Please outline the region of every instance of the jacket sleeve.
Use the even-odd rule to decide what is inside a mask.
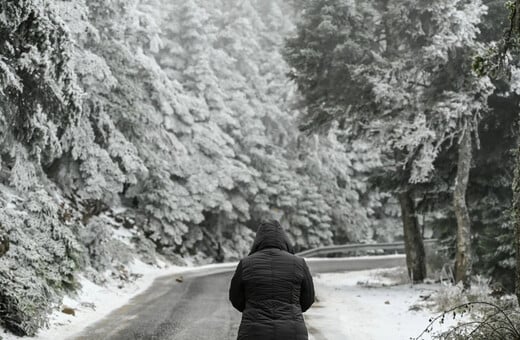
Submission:
[[[304,271],[303,275],[303,279],[301,285],[300,300],[300,304],[303,312],[307,311],[311,306],[314,302],[315,298],[315,293],[314,289],[313,280],[309,269],[304,259],[302,258]]]
[[[245,296],[244,287],[242,279],[242,260],[238,264],[238,265],[232,278],[229,290],[229,298],[232,304],[238,311],[242,312],[245,307]]]

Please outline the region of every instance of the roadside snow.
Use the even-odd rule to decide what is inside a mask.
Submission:
[[[415,285],[405,284],[395,285],[404,280],[397,274],[403,268],[395,268],[339,273],[319,274],[314,279],[318,301],[305,315],[310,335],[310,340],[404,340],[416,337],[427,327],[430,318],[438,314],[428,310],[422,309],[415,311],[409,308],[421,301],[423,297],[428,296],[441,287],[437,284],[423,284]],[[452,323],[448,319],[442,329],[447,329]],[[428,340],[432,338],[427,334],[420,339]]]
[[[83,277],[79,277],[82,288],[76,296],[67,296],[63,299],[62,306],[74,309],[75,315],[64,314],[60,309],[53,312],[50,317],[48,329],[43,329],[34,337],[29,339],[42,340],[48,340],[67,339],[80,332],[89,325],[102,319],[111,312],[127,304],[133,297],[142,293],[151,286],[155,279],[159,277],[184,273],[198,270],[234,268],[237,263],[212,264],[194,267],[184,267],[168,265],[161,263],[157,266],[152,266],[136,260],[128,268],[130,273],[143,275],[140,278],[119,288],[115,282],[106,286],[97,285]],[[19,337],[5,331],[0,326],[0,340],[13,340],[28,339],[28,337]]]
[[[437,284],[422,284],[418,285],[398,284],[405,281],[405,275],[402,268],[393,268],[340,273],[320,274],[314,277],[314,281],[318,300],[305,315],[310,335],[309,340],[405,340],[418,336],[427,325],[430,317],[438,315],[426,309],[410,310],[411,306],[421,302],[421,297],[428,296],[442,287]],[[41,330],[33,340],[53,340],[71,338],[89,325],[100,320],[114,310],[128,303],[130,299],[146,290],[158,277],[208,269],[217,271],[235,267],[236,263],[215,264],[193,267],[168,266],[161,263],[159,267],[147,265],[136,260],[129,268],[129,272],[143,275],[138,279],[120,288],[113,284],[103,287],[81,278],[82,289],[77,296],[64,298],[63,305],[75,310],[75,316],[65,314],[58,310],[51,315],[49,329]],[[27,339],[6,333],[0,328],[0,337],[4,340],[12,340]],[[454,323],[448,320],[443,326],[444,330]],[[427,335],[421,339],[432,339]]]

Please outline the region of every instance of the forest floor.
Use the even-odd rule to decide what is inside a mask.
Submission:
[[[439,314],[427,307],[429,298],[443,286],[439,284],[422,284],[412,285],[407,282],[405,268],[388,269],[368,270],[342,273],[318,274],[314,279],[316,290],[317,301],[305,315],[310,335],[310,340],[348,340],[352,339],[375,340],[404,340],[418,337],[429,324],[429,319]],[[438,326],[434,329],[434,333],[446,329],[455,322],[447,319],[442,328]],[[419,338],[426,340],[431,338],[430,333]]]

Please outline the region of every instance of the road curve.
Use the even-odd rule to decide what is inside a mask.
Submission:
[[[236,339],[237,330],[240,320],[240,313],[234,310],[228,301],[228,287],[234,268],[215,268],[217,269],[196,270],[182,274],[163,277],[156,280],[148,290],[132,299],[128,304],[114,311],[102,320],[88,327],[80,334],[71,339],[86,340],[131,340],[135,339],[158,340],[228,340]],[[402,266],[406,263],[403,255],[355,258],[307,259],[307,263],[313,273],[336,272]],[[177,281],[182,275],[182,280]]]

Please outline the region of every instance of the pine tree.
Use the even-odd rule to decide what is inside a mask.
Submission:
[[[61,294],[75,285],[76,260],[81,249],[74,236],[71,227],[60,219],[60,206],[55,196],[50,194],[55,188],[46,188],[45,175],[51,171],[55,162],[69,150],[62,138],[71,130],[77,127],[82,111],[82,95],[72,65],[73,44],[67,28],[57,13],[57,8],[51,3],[35,1],[4,2],[0,6],[0,34],[2,42],[0,49],[0,220],[3,254],[0,260],[0,317],[6,328],[19,335],[34,335],[46,322],[46,315],[52,302],[56,302]]]
[[[435,160],[442,151],[442,143],[453,136],[464,136],[464,131],[475,131],[477,127],[474,123],[486,108],[485,101],[492,88],[489,83],[471,76],[471,71],[466,67],[465,76],[453,82],[449,78],[454,67],[464,66],[470,57],[468,51],[477,49],[475,39],[482,10],[480,3],[462,4],[441,1],[433,8],[430,3],[422,2],[412,4],[405,1],[390,3],[355,2],[347,3],[331,0],[307,3],[297,36],[288,40],[285,57],[294,69],[292,76],[305,98],[308,113],[304,120],[303,129],[328,127],[336,119],[343,120],[362,136],[375,131],[384,136],[382,150],[392,157],[396,166],[394,190],[400,192],[405,239],[407,244],[410,271],[415,279],[421,280],[425,274],[420,261],[424,257],[415,212],[415,183],[427,182],[433,173]],[[461,204],[460,212],[465,211],[465,204]],[[475,96],[482,99],[475,103]],[[420,31],[413,27],[424,27]]]

